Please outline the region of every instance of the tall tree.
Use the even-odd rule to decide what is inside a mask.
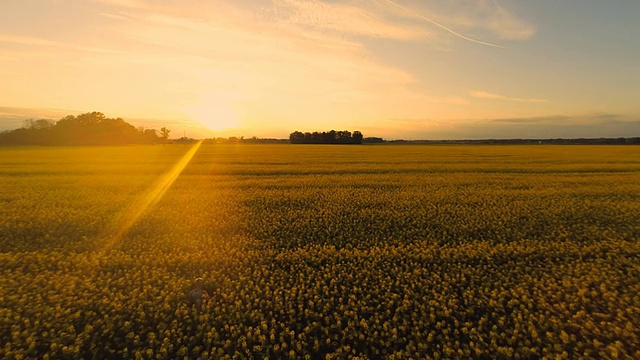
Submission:
[[[162,127],[160,130],[160,137],[165,140],[167,140],[169,137],[169,133],[170,135],[171,130],[165,127]]]
[[[363,140],[363,135],[359,130],[358,132],[357,130],[353,132],[352,138],[352,142],[355,144],[362,144]]]
[[[291,144],[300,144],[304,143],[304,139],[305,137],[303,133],[299,131],[294,131],[296,132],[291,133],[289,139]]]

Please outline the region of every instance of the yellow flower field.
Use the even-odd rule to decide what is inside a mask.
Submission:
[[[633,146],[446,146],[200,145],[115,146],[111,147],[0,147],[0,358],[129,358],[152,359],[199,358],[341,359],[346,358],[396,359],[413,358],[640,358],[640,148]],[[190,303],[188,294],[196,277],[202,277],[209,296],[199,313]]]

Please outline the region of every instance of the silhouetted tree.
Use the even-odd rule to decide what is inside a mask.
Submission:
[[[353,135],[352,136],[352,140],[354,144],[362,144],[363,140],[363,134],[359,131],[354,131]]]
[[[167,128],[166,127],[162,127],[160,130],[160,137],[165,140],[167,140],[171,131]]]
[[[362,139],[362,143],[384,143],[385,141],[383,138],[379,137],[367,137]],[[361,134],[360,136],[362,136]]]
[[[24,128],[29,129],[47,129],[52,127],[56,124],[53,121],[44,119],[40,119],[36,120],[32,119],[26,119],[24,123]]]
[[[329,143],[335,143],[336,141],[336,131],[334,130],[330,130],[327,135],[328,144]]]
[[[141,131],[121,118],[108,118],[102,113],[96,112],[82,114],[77,116],[69,115],[54,123],[48,120],[35,120],[25,121],[24,128],[0,134],[0,143],[6,144],[43,145],[109,145],[143,143],[155,143],[161,141],[153,129]]]
[[[298,131],[294,131],[296,132],[291,133],[289,139],[290,139],[290,143],[295,144],[300,144],[304,143],[304,138],[305,138],[303,133]]]

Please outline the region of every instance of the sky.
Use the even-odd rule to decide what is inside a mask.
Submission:
[[[171,128],[174,136],[202,137],[231,136],[286,138],[293,131],[361,130],[365,136],[411,139],[606,137],[640,137],[640,0],[458,0],[152,0],[0,0],[0,131],[20,127],[26,118],[59,118],[97,110],[109,117],[120,117],[137,126]]]

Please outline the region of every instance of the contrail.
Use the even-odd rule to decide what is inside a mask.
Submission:
[[[468,41],[483,45],[499,48],[505,48],[502,46],[482,41],[467,37],[437,22],[422,15],[415,11],[397,3],[391,0],[383,0],[395,6],[408,12],[412,13],[418,17],[458,37]]]

